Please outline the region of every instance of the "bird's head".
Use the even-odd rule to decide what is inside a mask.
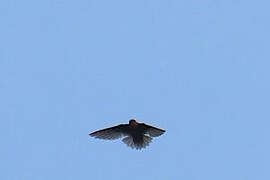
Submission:
[[[135,119],[130,119],[129,121],[129,125],[137,125],[138,124]]]

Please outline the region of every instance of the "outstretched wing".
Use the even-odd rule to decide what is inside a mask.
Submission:
[[[126,124],[121,124],[113,127],[112,127],[100,130],[94,132],[89,134],[90,136],[101,139],[106,139],[111,140],[120,138],[129,134],[127,134],[128,130],[128,125]]]
[[[165,131],[165,130],[154,127],[146,124],[142,124],[145,126],[145,133],[149,134],[151,137],[156,137],[162,135]]]

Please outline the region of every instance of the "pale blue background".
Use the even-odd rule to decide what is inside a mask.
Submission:
[[[0,180],[119,180],[123,179],[138,180],[270,180],[270,145],[269,141],[270,131],[270,82],[270,44],[270,5],[269,1],[233,0],[222,1],[210,0],[201,1],[190,0],[1,0],[0,5],[0,104],[1,134],[0,159]],[[101,141],[88,136],[89,132],[121,123],[127,123],[131,117],[137,120],[168,130],[163,136],[156,138],[148,148],[141,151],[132,150],[120,141]]]

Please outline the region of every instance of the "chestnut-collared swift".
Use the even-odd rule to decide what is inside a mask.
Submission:
[[[128,124],[122,124],[115,126],[96,131],[89,134],[90,136],[101,139],[112,140],[124,137],[122,140],[126,145],[132,148],[139,149],[145,148],[151,142],[153,137],[156,137],[161,135],[166,131],[143,123],[138,122],[134,119],[130,119]]]

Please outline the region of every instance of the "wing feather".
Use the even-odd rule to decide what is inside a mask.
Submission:
[[[144,124],[146,127],[146,131],[144,131],[152,137],[156,137],[162,135],[165,131],[165,130],[154,127],[146,124]]]
[[[103,139],[112,140],[120,138],[127,135],[128,127],[129,126],[125,124],[122,124],[112,127],[96,131],[89,134],[91,136],[96,138]]]

